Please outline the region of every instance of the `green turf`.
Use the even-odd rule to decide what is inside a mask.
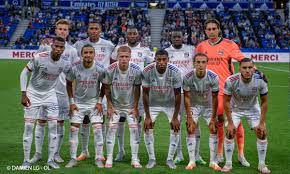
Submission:
[[[93,158],[79,163],[78,167],[71,169],[65,169],[63,163],[60,170],[56,170],[46,171],[41,168],[45,165],[45,161],[36,164],[35,170],[25,171],[8,171],[7,166],[13,166],[21,165],[23,158],[22,138],[23,126],[23,111],[20,102],[19,75],[26,62],[24,61],[0,61],[0,68],[1,78],[0,93],[1,103],[0,107],[1,113],[1,123],[0,130],[1,134],[0,141],[0,174],[13,173],[68,173],[72,174],[77,173],[107,173],[118,173],[125,174],[130,173],[141,174],[163,174],[172,173],[176,174],[180,173],[220,173],[211,171],[207,166],[199,166],[193,171],[187,171],[184,169],[187,163],[188,157],[185,142],[185,126],[182,122],[183,138],[183,150],[186,160],[175,170],[170,170],[166,167],[165,162],[167,156],[169,137],[169,127],[167,119],[162,114],[157,120],[155,127],[155,151],[157,159],[157,165],[154,169],[150,170],[144,168],[139,170],[130,168],[130,153],[128,131],[126,126],[125,149],[127,154],[124,162],[114,163],[113,169],[97,169],[94,165]],[[289,65],[287,64],[257,64],[258,68],[264,72],[268,76],[269,82],[269,107],[267,117],[268,138],[269,144],[268,143],[267,163],[274,174],[283,173],[289,173],[290,167],[290,138],[289,140],[290,125],[288,111],[288,94],[289,86],[288,81]],[[245,124],[245,154],[248,160],[251,164],[251,168],[245,168],[238,164],[236,150],[233,159],[233,165],[234,169],[232,173],[257,173],[257,162],[258,164],[256,145],[256,139],[254,135]],[[204,159],[208,162],[209,158],[208,137],[208,131],[205,126],[205,122],[201,121],[202,128],[201,153]],[[68,124],[66,124],[66,135],[61,154],[67,163],[69,159]],[[148,158],[143,139],[142,139],[139,156],[144,167]],[[91,132],[89,151],[90,150],[91,156],[94,156],[93,137]],[[43,158],[47,160],[47,136],[46,134],[43,152]],[[34,154],[34,143],[33,145],[31,156]],[[117,143],[114,149],[117,150]],[[81,144],[78,145],[80,150]]]

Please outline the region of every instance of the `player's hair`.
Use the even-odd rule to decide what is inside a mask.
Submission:
[[[66,42],[64,38],[57,36],[53,38],[53,42],[58,41],[65,43]]]
[[[174,32],[180,32],[183,36],[183,32],[180,28],[176,28],[172,30],[171,33],[172,34]]]
[[[127,46],[120,46],[117,51],[118,53],[121,52],[127,52],[131,53],[131,49]]]
[[[139,32],[136,26],[129,26],[126,31],[127,32],[130,30],[137,30],[138,34]]]
[[[70,21],[66,19],[59,19],[56,23],[56,27],[61,24],[63,25],[67,25],[70,30]]]
[[[97,24],[102,30],[102,25],[99,21],[95,20],[92,20],[88,22],[88,26],[90,24]]]
[[[252,62],[254,65],[254,61],[250,58],[244,58],[239,62],[240,66],[243,62]]]
[[[206,57],[206,61],[208,62],[208,56],[206,54],[202,53],[196,53],[193,58],[193,62],[195,62],[196,57],[200,56],[205,57]]]
[[[159,55],[166,55],[168,58],[168,52],[167,51],[163,49],[159,49],[155,54],[155,58],[156,57]]]
[[[211,23],[215,23],[220,30],[220,23],[217,19],[213,18],[211,18],[207,20],[206,21],[204,26],[206,30],[206,28],[207,24]]]
[[[81,51],[81,55],[83,53],[83,49],[89,47],[93,48],[95,54],[95,50],[94,47],[90,44],[86,44],[82,47]]]

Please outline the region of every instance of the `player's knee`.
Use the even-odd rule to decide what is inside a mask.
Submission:
[[[88,116],[86,115],[83,120],[83,124],[89,124],[90,122],[90,120]]]
[[[265,130],[263,131],[257,131],[257,138],[261,140],[265,140],[267,137],[267,131]]]

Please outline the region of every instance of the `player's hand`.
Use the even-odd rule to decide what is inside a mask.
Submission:
[[[186,121],[186,125],[188,134],[191,134],[189,135],[194,134],[195,130],[195,124],[192,118],[190,117],[191,118],[187,117]]]
[[[107,113],[108,119],[111,119],[114,114],[117,114],[115,108],[113,106],[109,106],[108,109]]]
[[[97,108],[98,112],[98,113],[103,114],[103,108],[101,103],[96,103],[95,107],[94,108],[95,111]]]
[[[209,121],[209,126],[210,132],[215,134],[216,132],[217,134],[217,123],[215,119],[211,118],[210,123]]]
[[[41,42],[42,45],[48,45],[52,43],[53,41],[53,39],[51,38],[44,38]]]
[[[26,96],[28,95],[22,95],[21,100],[21,104],[26,107],[29,107],[31,104],[30,99]]]
[[[171,121],[171,129],[175,131],[173,132],[177,132],[175,133],[179,132],[180,128],[180,123],[178,119],[179,118],[173,117]]]
[[[267,134],[266,129],[266,124],[265,123],[261,123],[261,121],[257,127],[257,134],[261,136],[260,137],[261,139],[265,139],[266,137],[266,132]]]
[[[79,110],[76,104],[71,104],[70,107],[69,116],[72,117],[73,116],[75,112]]]
[[[145,132],[149,131],[149,129],[153,129],[153,123],[151,117],[149,116],[150,117],[146,117],[144,121],[144,128]]]
[[[227,130],[226,134],[227,138],[232,139],[234,138],[235,132],[235,128],[233,123],[232,122],[228,122]]]
[[[140,117],[139,116],[139,112],[138,108],[134,108],[130,111],[129,115],[132,115],[136,118]]]

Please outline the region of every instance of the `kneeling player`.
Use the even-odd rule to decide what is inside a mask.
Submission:
[[[107,70],[104,82],[106,84],[106,95],[108,103],[108,109],[109,127],[106,138],[107,144],[106,143],[107,151],[107,159],[105,167],[107,168],[111,168],[113,163],[112,159],[116,133],[120,117],[123,117],[127,119],[130,132],[130,142],[132,158],[131,161],[131,165],[135,168],[141,168],[138,158],[139,141],[138,122],[139,113],[138,110],[138,102],[140,97],[140,93],[141,77],[142,72],[139,66],[133,63],[129,63],[131,56],[131,49],[127,46],[122,46],[118,48],[118,61],[110,65]]]
[[[267,85],[263,79],[260,74],[254,74],[254,64],[252,60],[253,59],[245,58],[240,61],[240,73],[237,73],[227,78],[225,85],[224,92],[224,102],[225,110],[228,121],[227,131],[226,138],[224,144],[225,151],[226,157],[226,163],[222,170],[223,172],[227,172],[231,171],[232,167],[232,156],[234,148],[234,141],[235,131],[241,121],[242,116],[246,118],[248,123],[253,130],[256,134],[257,138],[257,146],[259,162],[258,169],[261,173],[270,173],[270,171],[265,164],[266,153],[267,149],[266,126],[265,120],[266,122],[267,102],[267,96],[268,92]],[[260,95],[261,101],[261,106],[259,106],[258,95]]]
[[[195,150],[196,143],[195,136],[195,131],[199,118],[202,114],[210,130],[209,144],[210,148],[210,162],[209,166],[215,170],[219,170],[221,169],[217,164],[216,157],[217,153],[217,131],[216,126],[217,101],[217,97],[219,89],[219,85],[218,83],[219,79],[217,75],[212,71],[206,69],[208,61],[208,56],[202,53],[199,53],[194,56],[194,63],[195,69],[187,73],[183,81],[184,97],[185,108],[187,115],[187,123],[186,121],[187,129],[187,145],[189,156],[190,161],[186,168],[187,170],[191,170],[196,167]]]
[[[67,90],[69,98],[70,104],[70,111],[71,117],[70,122],[71,122],[69,142],[70,142],[70,149],[71,159],[65,167],[70,168],[76,166],[77,162],[76,158],[78,143],[78,134],[80,126],[84,119],[85,115],[88,115],[92,123],[92,126],[94,130],[94,143],[96,156],[95,157],[95,163],[99,168],[103,168],[104,166],[101,161],[103,145],[102,126],[103,119],[102,108],[102,98],[104,95],[104,90],[99,89],[104,76],[104,71],[103,67],[94,61],[95,51],[92,45],[84,45],[81,51],[82,56],[82,60],[73,64],[67,76]],[[72,82],[76,81],[75,92],[73,91]]]
[[[156,161],[154,149],[154,139],[153,130],[155,121],[159,113],[164,113],[167,117],[171,125],[170,136],[170,141],[168,154],[166,163],[169,168],[173,169],[177,168],[173,161],[173,158],[176,151],[179,139],[180,123],[180,115],[178,114],[180,109],[182,80],[180,71],[177,67],[173,65],[168,63],[169,61],[168,52],[164,50],[158,50],[155,57],[156,63],[152,63],[146,67],[143,71],[143,76],[144,76],[142,84],[143,88],[143,101],[145,113],[144,128],[145,132],[144,135],[144,139],[149,158],[148,164],[145,166],[148,168],[152,168],[156,165]]]

